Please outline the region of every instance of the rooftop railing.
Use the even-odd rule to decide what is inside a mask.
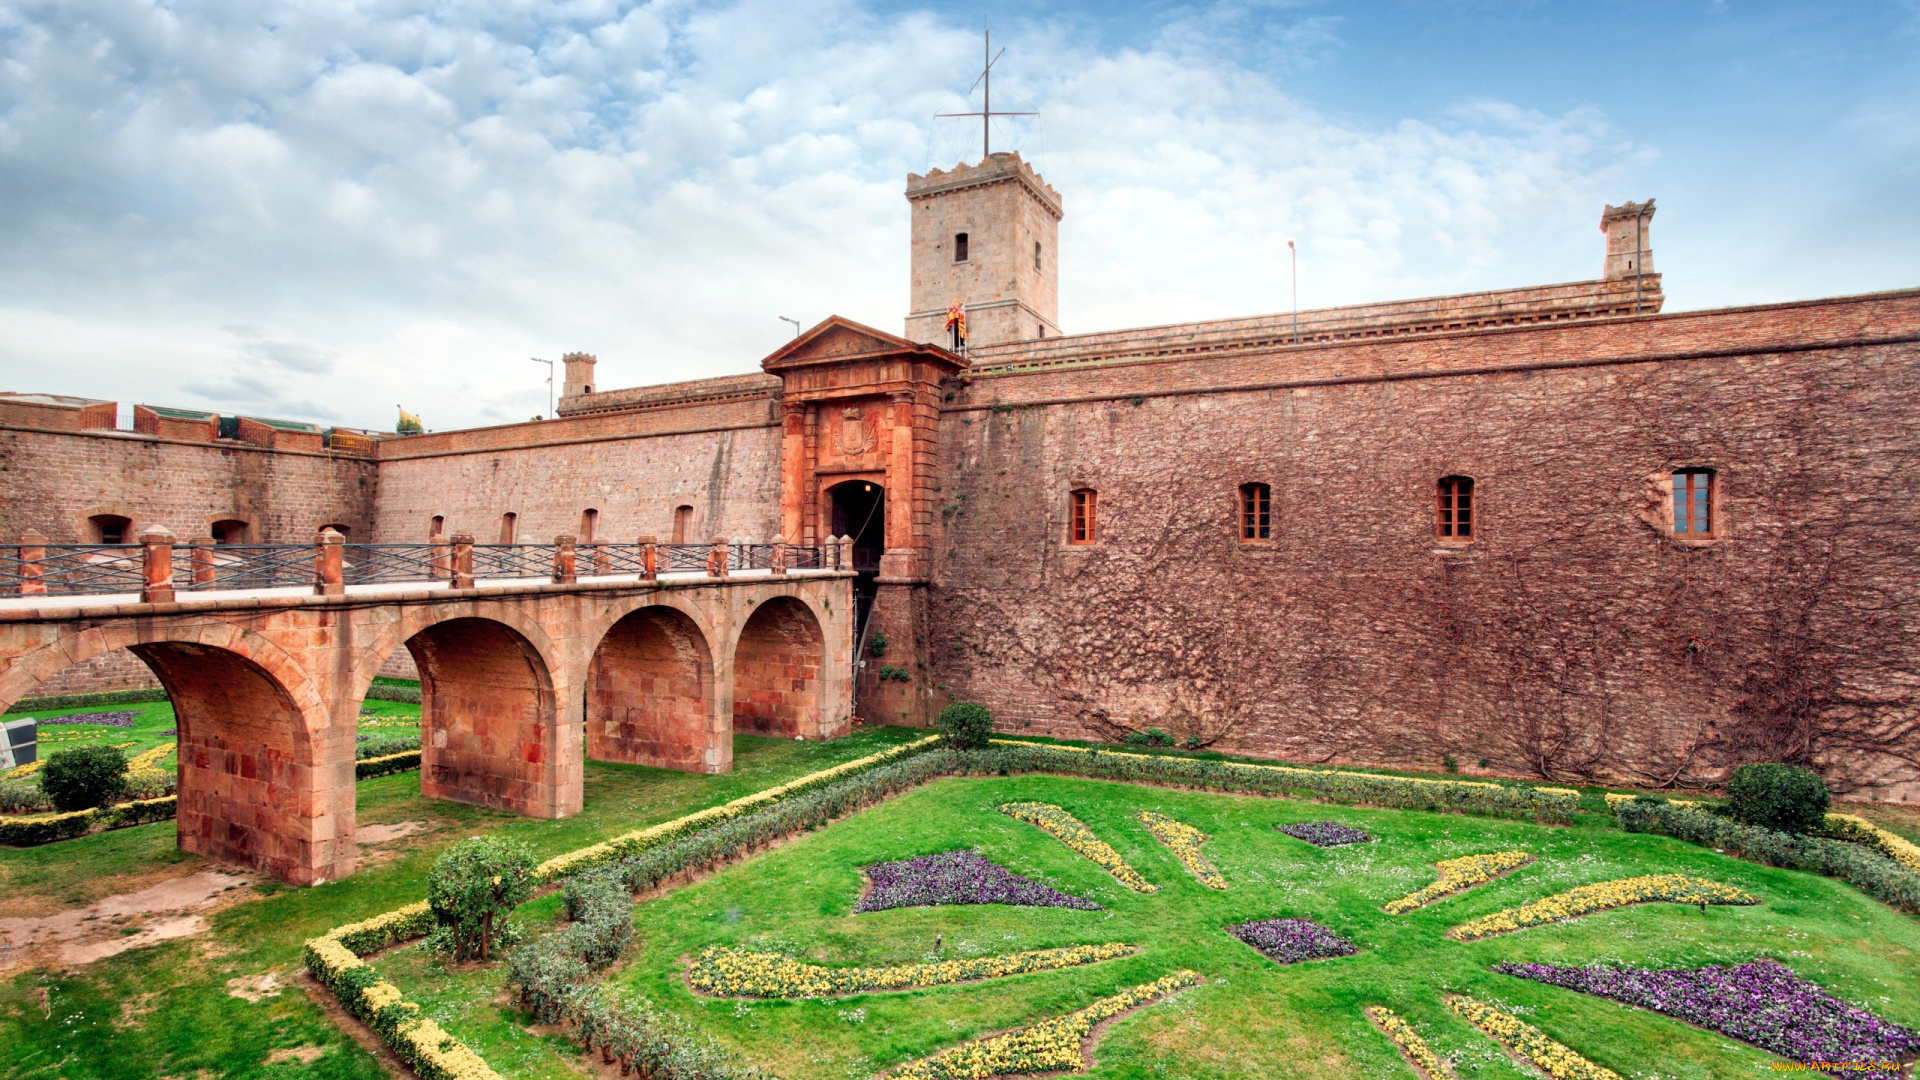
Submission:
[[[765,543],[717,538],[705,544],[664,544],[644,537],[634,543],[584,542],[563,535],[550,544],[476,544],[465,534],[435,537],[426,543],[351,544],[333,530],[323,530],[312,544],[219,544],[207,537],[180,544],[169,531],[155,528],[130,544],[54,544],[36,532],[24,533],[15,545],[0,547],[0,596],[140,595],[143,602],[170,602],[181,592],[246,591],[311,587],[317,595],[342,595],[349,586],[419,583],[471,589],[478,581],[539,580],[568,584],[584,579],[658,580],[662,575],[721,577],[758,570],[780,577],[791,571],[853,570],[851,538],[831,538],[824,544]]]

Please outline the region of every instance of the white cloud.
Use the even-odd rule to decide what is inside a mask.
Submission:
[[[978,54],[974,31],[920,13],[881,17],[849,2],[565,3],[291,0],[257,4],[123,0],[0,0],[0,370],[8,387],[389,425],[397,402],[439,427],[523,419],[546,408],[545,372],[525,358],[593,350],[610,387],[745,370],[789,333],[776,314],[812,321],[834,312],[894,330],[907,305],[905,173],[953,162],[928,147],[971,144],[963,120],[929,131],[931,113],[958,110]],[[1595,114],[1543,115],[1509,103],[1468,103],[1439,120],[1368,129],[1321,115],[1225,47],[1255,18],[1283,20],[1263,48],[1303,65],[1334,46],[1335,24],[1237,5],[1184,11],[1147,49],[1098,50],[1067,26],[1042,23],[1010,37],[995,100],[1037,103],[1043,123],[1007,127],[1064,196],[1062,324],[1080,331],[1284,308],[1286,238],[1301,241],[1302,303],[1334,303],[1592,276],[1599,266],[1597,214],[1614,174],[1639,159],[1626,138]]]

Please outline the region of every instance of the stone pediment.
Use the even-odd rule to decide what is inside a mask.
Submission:
[[[957,371],[967,366],[964,359],[937,346],[916,342],[836,316],[832,316],[800,335],[762,361],[763,370],[776,373],[817,365],[897,358],[909,358],[932,361],[949,370]]]

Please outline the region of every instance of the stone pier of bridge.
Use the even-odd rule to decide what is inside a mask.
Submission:
[[[564,818],[581,810],[583,762],[587,758],[709,773],[730,771],[735,731],[812,740],[846,735],[851,725],[853,598],[851,572],[816,570],[721,577],[505,582],[455,589],[445,584],[349,589],[339,595],[222,594],[154,604],[85,597],[0,600],[0,709],[34,693],[35,685],[74,664],[126,647],[155,670],[178,717],[178,839],[182,849],[307,885],[355,872],[355,745],[362,702],[378,670],[401,647],[411,651],[422,684],[422,793],[535,817]]]

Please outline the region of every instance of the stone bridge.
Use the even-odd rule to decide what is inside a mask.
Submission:
[[[838,569],[789,570],[776,568],[565,580],[451,581],[325,589],[232,591],[168,601],[169,590],[138,596],[19,597],[0,601],[0,709],[33,692],[37,683],[72,665],[118,648],[130,649],[154,670],[170,695],[179,723],[178,841],[180,848],[307,885],[355,872],[355,741],[361,704],[376,674],[397,648],[409,649],[422,678],[423,794],[540,817],[561,818],[581,810],[583,758],[711,773],[730,770],[734,731],[820,740],[850,731],[854,574]]]

